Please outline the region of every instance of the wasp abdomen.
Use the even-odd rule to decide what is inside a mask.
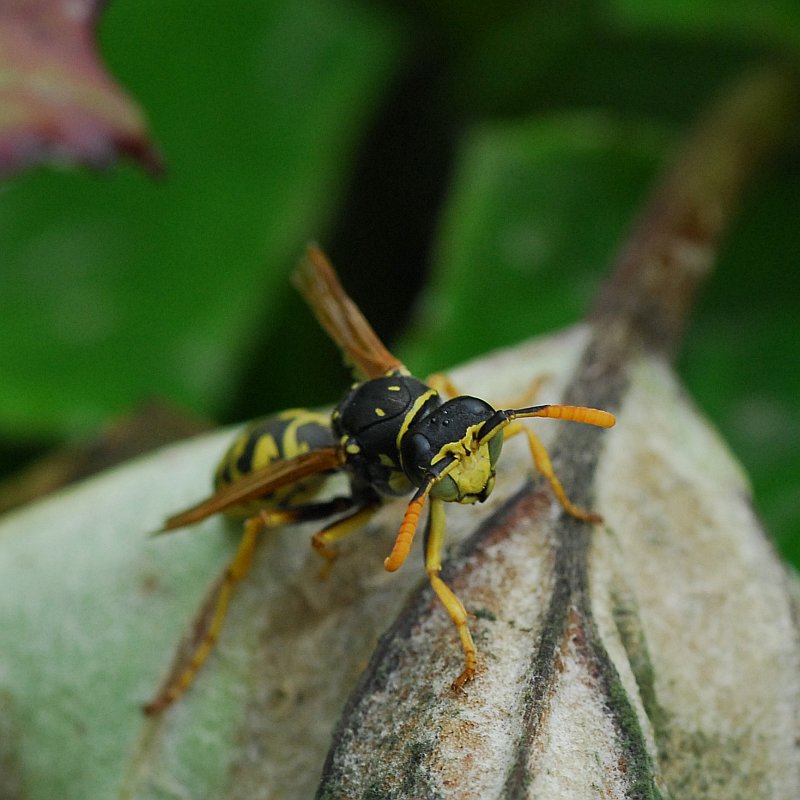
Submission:
[[[279,460],[287,459],[312,450],[334,446],[334,438],[329,416],[305,409],[291,409],[259,420],[248,425],[236,438],[218,465],[214,480],[215,488],[235,482],[241,477]],[[317,491],[327,476],[326,472],[309,477],[258,499],[258,503],[263,506],[265,502],[277,506],[290,506],[307,499]],[[251,509],[239,508],[237,514]]]

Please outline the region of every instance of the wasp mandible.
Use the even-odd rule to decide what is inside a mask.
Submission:
[[[158,713],[179,697],[190,685],[217,641],[234,588],[249,570],[258,536],[263,530],[292,523],[335,518],[311,538],[314,549],[330,563],[336,557],[335,543],[362,527],[387,499],[412,494],[384,568],[397,571],[408,555],[425,503],[430,507],[424,564],[432,587],[460,634],[465,666],[451,685],[457,691],[476,676],[477,656],[464,605],[439,575],[445,534],[444,502],[474,504],[490,496],[504,439],[519,433],[526,434],[535,466],[548,481],[558,501],[570,515],[592,524],[601,518],[573,504],[567,496],[538,437],[518,420],[533,417],[563,419],[608,428],[616,424],[613,414],[593,408],[554,405],[498,410],[480,398],[458,395],[445,400],[438,389],[449,388],[443,376],[424,382],[414,376],[388,351],[345,290],[321,249],[310,245],[293,276],[294,283],[353,370],[356,380],[330,415],[297,408],[252,424],[236,438],[216,470],[214,495],[166,520],[164,532],[189,525],[222,511],[246,516],[241,542],[221,581],[209,623],[185,666],[174,671],[156,697],[143,708],[147,714]],[[315,499],[326,478],[335,471],[347,474],[349,493],[324,500]]]

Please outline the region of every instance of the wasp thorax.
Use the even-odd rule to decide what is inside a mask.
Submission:
[[[434,478],[431,495],[447,501],[465,503],[481,502],[489,496],[494,484],[495,466],[502,444],[501,434],[484,441],[479,440],[479,432],[483,424],[496,412],[489,404],[477,398],[462,396],[450,400],[415,422],[401,439],[401,450],[403,469],[413,484],[421,487]]]

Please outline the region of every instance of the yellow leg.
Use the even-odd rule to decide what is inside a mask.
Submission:
[[[243,535],[235,555],[226,570],[218,587],[214,608],[210,622],[201,636],[186,666],[182,669],[175,669],[165,685],[155,698],[145,705],[143,709],[146,714],[153,715],[160,712],[180,697],[189,687],[212,651],[221,631],[234,588],[247,574],[251,566],[258,534],[263,528],[277,524],[270,517],[267,511],[245,521]]]
[[[320,577],[327,578],[334,561],[338,555],[338,551],[329,546],[354,533],[365,525],[381,506],[380,501],[374,501],[360,508],[350,515],[327,526],[313,536],[311,542],[314,548],[326,561],[320,572]]]
[[[160,692],[142,708],[147,715],[156,715],[180,697],[190,686],[212,651],[220,635],[232,596],[236,587],[246,576],[250,570],[259,533],[265,529],[327,516],[353,506],[351,497],[338,497],[325,502],[315,503],[284,509],[264,509],[245,521],[243,535],[237,550],[214,591],[205,605],[211,609],[210,620],[206,625],[207,614],[201,612],[194,649],[187,661],[178,661]]]
[[[592,523],[602,522],[602,517],[598,514],[586,510],[574,504],[567,496],[560,481],[554,471],[547,451],[538,436],[529,428],[518,421],[508,423],[503,432],[504,438],[508,439],[520,433],[524,433],[527,438],[531,455],[537,470],[546,478],[559,502],[567,513],[580,520]]]
[[[465,666],[462,672],[452,683],[452,688],[458,691],[469,681],[474,678],[477,664],[477,651],[467,624],[468,615],[461,601],[439,576],[441,568],[441,555],[444,544],[445,526],[444,501],[432,497],[430,508],[430,524],[426,548],[426,570],[433,589],[444,606],[450,618],[458,629],[465,658]]]
[[[425,383],[439,393],[451,398],[459,396],[463,394],[454,384],[446,373],[437,372],[432,374],[426,378]]]
[[[499,407],[507,408],[509,407],[516,408],[530,405],[534,402],[540,391],[542,386],[553,377],[549,374],[545,373],[534,377],[526,389],[510,401],[502,403]]]

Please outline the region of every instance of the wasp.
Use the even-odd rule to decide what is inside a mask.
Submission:
[[[600,522],[600,517],[570,502],[538,437],[519,420],[536,417],[568,420],[608,428],[615,424],[614,415],[598,409],[564,405],[545,405],[499,410],[480,398],[459,394],[445,376],[437,375],[425,382],[413,376],[384,345],[341,285],[332,266],[319,248],[310,245],[294,274],[294,282],[322,326],[341,351],[357,378],[330,415],[302,409],[285,411],[249,426],[234,440],[215,473],[215,492],[207,499],[166,519],[163,532],[193,524],[222,511],[244,517],[242,540],[219,585],[209,620],[184,667],[175,669],[157,695],[143,708],[148,715],[158,713],[178,698],[191,684],[218,639],[233,591],[249,570],[260,532],[291,523],[333,519],[312,537],[312,546],[330,565],[336,556],[335,544],[363,526],[388,499],[411,495],[390,552],[383,563],[387,571],[399,570],[409,553],[425,503],[429,507],[424,559],[430,584],[459,633],[465,667],[451,684],[458,691],[477,674],[477,651],[468,626],[468,614],[462,602],[439,575],[445,536],[444,503],[472,504],[485,501],[494,487],[497,464],[505,439],[524,432],[536,468],[544,475],[565,512],[588,523]],[[347,475],[348,493],[318,500],[323,484],[333,472]]]

